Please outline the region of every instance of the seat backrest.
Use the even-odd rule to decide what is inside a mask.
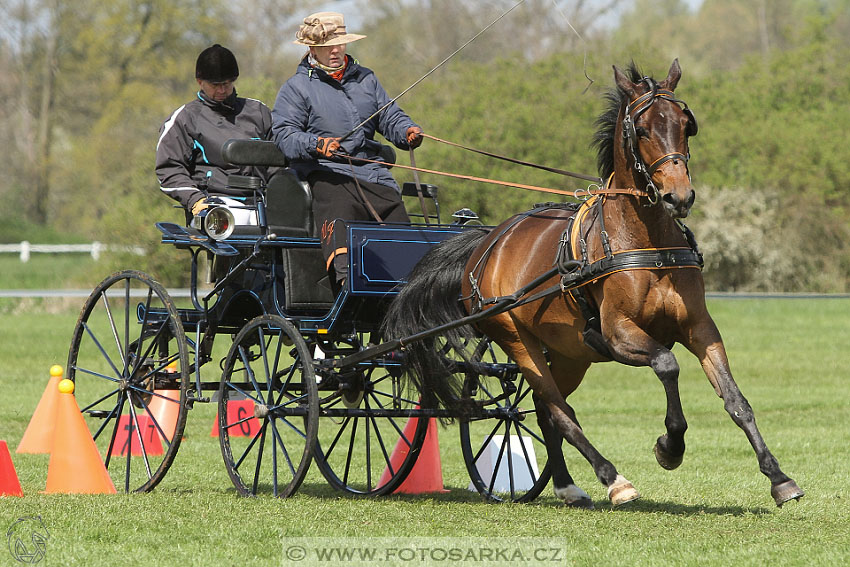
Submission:
[[[230,163],[236,165],[272,166],[285,167],[288,165],[285,157],[274,143],[270,141],[247,139],[228,139],[222,146],[222,155],[225,160]]]
[[[312,206],[312,194],[307,182],[300,180],[292,170],[284,169],[274,174],[269,181],[266,191],[266,219],[269,227],[269,231],[279,236],[310,237],[315,234]]]
[[[265,200],[266,212],[266,220],[269,227],[269,231],[279,236],[306,237],[313,235],[312,195],[307,183],[300,180],[292,170],[288,169],[275,170],[267,183]],[[287,167],[287,161],[274,142],[261,140],[229,139],[222,145],[222,156],[230,163],[238,165],[249,165]]]
[[[437,197],[438,191],[438,187],[434,185],[425,183],[420,183],[422,199],[427,199],[433,202],[433,211],[428,211],[429,220],[435,218],[438,225],[441,221],[440,214],[440,207]],[[403,197],[418,197],[419,193],[416,183],[410,182],[403,183],[401,193]],[[406,207],[409,217],[425,218],[424,212],[411,212],[414,211],[421,211],[421,202],[406,203]]]

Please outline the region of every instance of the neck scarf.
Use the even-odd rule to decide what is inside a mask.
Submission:
[[[348,58],[346,54],[343,64],[341,66],[334,68],[326,66],[317,61],[312,55],[308,55],[308,61],[311,66],[325,71],[329,76],[340,82],[348,64]]]

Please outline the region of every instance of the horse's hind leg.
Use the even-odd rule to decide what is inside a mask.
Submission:
[[[535,396],[534,401],[539,425],[545,442],[555,495],[562,500],[567,506],[579,508],[593,509],[593,503],[590,497],[586,492],[576,485],[567,468],[562,449],[563,438],[552,426],[550,414],[546,406]]]
[[[639,498],[639,494],[629,481],[617,473],[617,469],[594,448],[580,428],[570,416],[570,411],[553,378],[538,340],[534,336],[517,331],[519,337],[509,341],[499,341],[500,345],[518,364],[524,376],[548,412],[551,427],[558,432],[585,457],[592,466],[597,477],[608,489],[608,496],[613,505],[619,505]]]
[[[789,500],[801,498],[805,494],[794,481],[782,472],[777,461],[767,447],[756,425],[754,414],[750,405],[740,390],[732,376],[725,349],[718,331],[710,317],[706,314],[700,325],[694,328],[691,334],[692,340],[691,344],[686,346],[699,358],[706,375],[718,394],[724,401],[724,407],[732,419],[745,433],[756,454],[761,472],[771,481],[771,493],[777,506],[781,506]]]

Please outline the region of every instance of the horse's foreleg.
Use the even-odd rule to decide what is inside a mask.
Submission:
[[[776,459],[768,449],[757,427],[753,411],[747,400],[743,395],[732,376],[725,348],[716,327],[711,319],[708,319],[692,333],[692,345],[687,346],[699,359],[706,375],[719,395],[724,401],[724,407],[732,419],[745,433],[756,454],[761,472],[771,481],[771,494],[779,507],[789,500],[802,498],[804,493],[793,480],[782,472]]]
[[[562,445],[563,437],[553,428],[549,412],[545,405],[535,395],[534,400],[538,422],[546,445],[549,466],[552,473],[553,486],[555,495],[562,500],[568,506],[572,507],[592,509],[593,505],[591,498],[586,492],[576,485],[567,468],[562,451]],[[572,413],[573,422],[579,425]]]
[[[664,469],[673,470],[682,463],[685,448],[684,438],[687,426],[681,403],[678,384],[679,370],[678,362],[671,351],[659,343],[630,321],[622,321],[610,330],[610,336],[606,337],[616,360],[625,364],[651,367],[662,384],[666,397],[665,433],[658,438],[654,450],[657,461]]]

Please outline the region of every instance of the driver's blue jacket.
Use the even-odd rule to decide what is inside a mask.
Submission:
[[[342,159],[329,160],[319,155],[316,149],[319,137],[341,137],[355,130],[341,145],[343,152],[351,156],[379,160],[380,143],[373,139],[376,131],[401,150],[409,149],[406,139],[407,128],[416,125],[395,102],[374,117],[368,118],[391,100],[371,70],[359,64],[347,54],[348,64],[340,82],[322,70],[311,66],[305,55],[295,73],[280,89],[272,113],[272,138],[302,179],[315,170],[329,170],[366,181],[399,189],[386,166],[381,164],[363,163],[351,165]],[[362,127],[356,128],[368,119]]]

